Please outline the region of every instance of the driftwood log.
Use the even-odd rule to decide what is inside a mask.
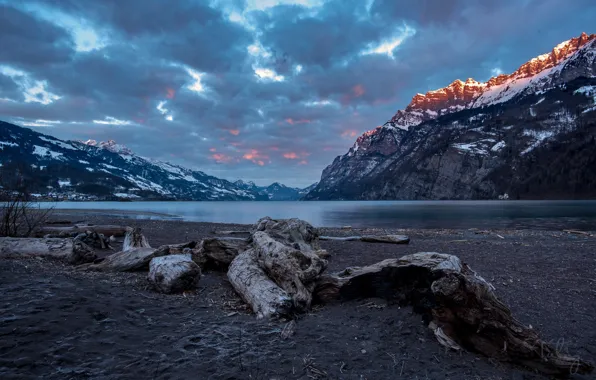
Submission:
[[[14,238],[2,237],[0,240],[0,258],[17,258],[34,257],[53,258],[62,260],[72,264],[78,264],[92,262],[96,259],[95,253],[91,247],[81,242],[66,238]]]
[[[130,229],[126,232],[122,250],[124,252],[128,251],[134,248],[150,248],[150,245],[146,237],[141,233],[141,229],[137,227]]]
[[[190,254],[175,254],[166,256],[156,257],[151,260],[149,267],[148,280],[157,290],[163,293],[176,293],[194,289],[197,287],[201,274],[201,270],[197,264],[193,261]]]
[[[193,259],[202,269],[211,268],[223,270],[227,270],[232,261],[238,256],[238,254],[246,249],[248,245],[247,239],[228,237],[222,237],[220,238],[205,238],[198,244],[197,248],[192,250]]]
[[[280,317],[290,315],[293,309],[293,305],[292,298],[274,282],[270,279],[263,269],[259,265],[254,250],[250,249],[241,253],[234,259],[229,267],[227,275],[236,291],[252,309],[258,318]]]
[[[363,236],[358,236],[338,237],[324,236],[320,236],[319,240],[345,241],[359,241],[373,243],[378,243],[401,244],[408,244],[410,240],[408,236],[402,235],[382,235],[378,236],[374,235],[367,235]]]
[[[77,234],[73,240],[82,242],[94,248],[99,249],[112,249],[110,243],[110,239],[105,237],[103,234],[95,232],[88,231],[86,232]]]
[[[327,262],[318,256],[313,249],[307,250],[301,250],[294,248],[297,242],[282,242],[275,239],[264,231],[258,231],[252,234],[252,246],[256,254],[257,261],[271,279],[291,296],[295,306],[298,310],[305,311],[311,307],[312,295],[315,285],[315,281],[327,266]],[[295,230],[293,226],[288,226],[288,230]],[[278,239],[282,240],[282,235],[277,235]]]
[[[310,308],[315,281],[327,266],[327,262],[319,256],[321,252],[318,237],[318,230],[308,223],[299,219],[277,220],[266,217],[259,220],[253,228],[247,251],[240,254],[233,260],[228,271],[228,277],[232,285],[244,300],[251,306],[258,317],[275,317],[288,314],[292,312],[303,312]]]
[[[85,233],[88,231],[99,233],[105,236],[113,236],[120,237],[125,236],[126,232],[130,229],[130,227],[114,225],[92,225],[78,224],[73,226],[44,226],[36,230],[36,237],[42,237],[48,235],[59,237],[73,237],[81,233]]]
[[[318,301],[327,302],[369,297],[382,297],[399,303],[412,305],[415,311],[419,312],[432,329],[440,343],[452,348],[463,348],[481,353],[493,358],[526,366],[547,374],[561,375],[590,373],[594,367],[581,359],[564,355],[542,340],[534,330],[523,325],[513,317],[509,308],[498,299],[492,286],[455,256],[437,253],[420,253],[396,259],[388,259],[370,266],[349,268],[337,274],[321,276],[315,290],[315,297]]]

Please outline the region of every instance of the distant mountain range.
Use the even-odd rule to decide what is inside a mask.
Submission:
[[[400,110],[385,124],[360,136],[346,154],[338,157],[323,172],[320,182],[303,198],[308,200],[443,199],[575,199],[596,198],[596,34],[583,35],[561,43],[551,51],[528,61],[511,74],[497,76],[484,83],[469,79],[464,82],[458,79],[445,88],[415,95],[405,110]]]
[[[28,192],[38,197],[48,197],[78,200],[193,200],[209,201],[230,200],[296,200],[306,193],[302,189],[287,187],[277,182],[267,187],[260,187],[251,182],[232,182],[207,175],[203,172],[188,169],[180,166],[135,155],[131,150],[112,141],[105,142],[87,141],[65,141],[5,122],[0,121],[0,184],[4,190],[13,190],[25,187]]]

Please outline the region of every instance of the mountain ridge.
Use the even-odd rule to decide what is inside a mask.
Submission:
[[[538,165],[535,160],[536,155],[555,158],[552,148],[563,149],[576,143],[565,139],[577,132],[580,140],[592,141],[596,116],[596,34],[583,34],[579,37],[560,43],[551,52],[528,61],[512,74],[499,76],[504,82],[493,80],[490,88],[473,80],[451,82],[459,89],[450,95],[448,89],[441,92],[454,97],[441,100],[435,96],[439,90],[429,93],[440,101],[430,102],[417,95],[409,106],[399,111],[384,125],[362,134],[346,154],[337,157],[323,172],[318,186],[304,196],[306,200],[343,199],[496,199],[508,192],[515,198],[535,198],[548,193],[547,184],[525,189],[531,178],[521,178],[518,173],[524,169],[528,177],[533,173],[527,168]],[[579,192],[560,190],[556,197],[596,197],[596,185],[584,178],[588,170],[577,169],[571,161],[567,166],[557,160],[561,171],[574,167],[574,177],[569,180],[582,182]],[[562,176],[547,171],[543,171],[544,180],[557,182]],[[587,160],[588,153],[596,155],[589,144],[582,148],[581,158]],[[466,83],[473,87],[484,87],[480,92],[468,91],[466,96]],[[569,153],[569,160],[575,154]]]
[[[154,200],[270,200],[278,196],[275,192],[266,193],[255,189],[243,188],[229,181],[212,176],[197,170],[193,170],[177,165],[136,155],[129,148],[114,141],[98,142],[93,140],[81,141],[66,141],[6,122],[0,121],[0,183],[5,190],[16,190],[26,185],[27,191],[41,197],[63,198],[75,200],[112,200],[121,199]],[[294,199],[298,199],[299,195],[296,189]]]

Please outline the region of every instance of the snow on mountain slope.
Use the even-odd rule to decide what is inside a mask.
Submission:
[[[589,35],[582,33],[579,37],[573,38],[558,45],[550,52],[532,59],[521,66],[514,72],[508,75],[504,74],[491,78],[487,82],[483,83],[470,78],[464,82],[458,79],[453,82],[445,88],[429,91],[425,94],[416,94],[409,105],[403,110],[398,111],[385,125],[406,130],[423,122],[448,114],[466,109],[482,107],[507,101],[525,92],[534,92],[551,88],[570,78],[561,76],[561,72],[566,69],[572,70],[567,64],[571,61],[577,61],[583,58],[593,62],[596,49],[596,34]],[[596,69],[591,65],[584,65],[584,75],[594,75]]]
[[[64,141],[4,122],[0,122],[0,162],[1,166],[0,179],[5,189],[16,188],[26,186],[28,191],[43,194],[63,194],[67,192],[76,199],[86,196],[103,198],[120,197],[124,194],[135,194],[128,198],[151,199],[220,200],[268,200],[268,196],[252,190],[242,188],[230,182],[173,164],[149,159],[136,155],[128,148],[113,141],[104,142],[86,141]]]
[[[386,124],[361,135],[345,155],[337,157],[323,172],[319,184],[306,195],[305,199],[493,199],[505,192],[515,192],[516,197],[564,196],[570,198],[596,195],[596,183],[591,182],[590,165],[596,153],[593,143],[596,130],[596,34],[583,35],[561,43],[550,52],[528,61],[512,74],[495,77],[483,84],[472,79],[454,81],[445,88],[415,95],[408,107],[397,112]],[[545,163],[556,163],[556,171],[535,158],[541,156]]]

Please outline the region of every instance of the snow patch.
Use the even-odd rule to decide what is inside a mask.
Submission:
[[[498,143],[491,147],[491,151],[496,152],[500,151],[502,149],[506,146],[506,143],[503,141],[498,142]]]
[[[541,103],[545,100],[545,97],[542,97],[542,98],[537,101],[537,102],[532,105],[535,106]]]
[[[79,150],[70,144],[66,143],[56,139],[52,139],[44,136],[40,136],[38,137],[42,140],[61,147],[66,149],[75,150]]]
[[[83,160],[78,160],[79,163],[84,164],[91,164],[87,161]]]
[[[141,197],[135,194],[123,193],[114,193],[114,196],[121,198],[125,198],[130,199],[139,198]]]
[[[54,159],[62,159],[60,158],[64,156],[62,153],[55,152],[45,147],[37,146],[39,145],[34,145],[34,149],[33,154],[38,155],[42,157],[50,156]]]
[[[542,144],[542,142],[556,134],[552,131],[541,131],[529,130],[525,130],[523,133],[524,136],[532,137],[534,140],[525,150],[521,152],[522,156],[528,153],[537,147]]]
[[[8,142],[0,141],[0,149],[4,149],[4,146],[15,147],[19,145],[17,144],[12,142]]]
[[[63,187],[67,187],[71,186],[71,182],[70,179],[60,179],[58,180],[58,184],[61,188]]]

